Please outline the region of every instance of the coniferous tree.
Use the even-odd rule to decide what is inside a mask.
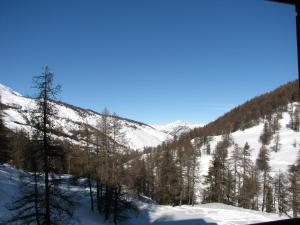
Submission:
[[[206,153],[208,155],[212,154],[211,153],[211,148],[210,144],[207,144]]]
[[[234,186],[233,187],[233,202],[237,202],[239,206],[240,205],[240,201],[241,183],[241,172],[240,174],[241,169],[242,151],[240,147],[236,144],[235,143],[230,159],[232,166],[232,172],[233,170],[232,177],[233,175],[232,185],[229,186]],[[229,173],[230,171],[228,170],[228,178],[230,178],[231,174]],[[228,182],[228,186],[230,183],[231,182]]]
[[[97,164],[96,162],[95,167],[96,173],[95,171],[96,189],[96,197],[97,209],[100,215],[102,213],[103,207],[103,170],[104,158],[102,141],[103,139],[103,135],[101,131],[101,125],[100,120],[97,125],[97,130],[95,133],[95,151],[97,159]]]
[[[124,163],[123,157],[126,150],[126,143],[122,129],[121,123],[119,118],[115,113],[111,115],[106,107],[102,112],[97,126],[97,130],[92,135],[94,152],[93,157],[97,160],[91,160],[92,164],[96,169],[96,171],[92,170],[92,175],[96,182],[96,200],[98,212],[104,215],[105,220],[113,219],[111,220],[116,224],[122,219],[124,218],[123,211],[131,207],[129,203],[125,201],[123,197],[124,193],[122,186],[125,182],[124,173]]]
[[[126,201],[122,198],[125,193],[122,187],[122,183],[124,183],[124,171],[123,152],[126,152],[127,148],[126,149],[127,144],[125,139],[125,135],[122,130],[122,126],[119,117],[115,112],[112,116],[111,127],[112,148],[111,154],[112,154],[111,158],[112,162],[111,164],[112,168],[111,167],[112,175],[112,181],[113,197],[112,201],[113,203],[112,207],[113,215],[113,221],[115,225],[125,217],[123,213],[127,208]]]
[[[249,200],[250,202],[249,196],[247,193],[247,192],[249,189],[250,176],[250,172],[252,167],[252,162],[250,158],[251,156],[250,150],[250,146],[247,141],[241,151],[241,158],[242,176],[242,183],[243,183],[241,188],[240,195],[239,200],[240,198],[240,205],[245,208],[248,208],[249,206]],[[248,181],[248,185],[247,183]]]
[[[41,76],[34,77],[34,86],[37,90],[36,106],[31,112],[31,124],[33,131],[31,136],[30,147],[26,149],[26,153],[23,155],[28,155],[30,160],[23,166],[33,172],[27,176],[21,187],[22,194],[11,208],[16,216],[10,220],[15,221],[21,224],[32,224],[32,223],[49,225],[64,224],[68,224],[71,222],[75,205],[74,201],[70,197],[64,190],[60,188],[60,171],[57,163],[64,158],[63,149],[53,140],[52,136],[55,129],[56,111],[55,107],[52,101],[55,97],[59,90],[59,86],[53,86],[53,75],[49,70],[46,66]]]
[[[293,108],[292,106],[289,113],[290,115],[290,124],[289,124],[291,129],[293,129],[295,131],[299,131],[300,129],[300,113],[298,109],[293,109]]]
[[[263,145],[260,149],[260,151],[258,157],[256,161],[257,168],[263,173],[263,194],[262,211],[266,210],[265,209],[266,203],[267,185],[270,168],[269,163],[269,156],[268,149]]]
[[[112,211],[112,200],[113,196],[112,183],[112,164],[111,143],[110,136],[112,132],[111,131],[111,124],[109,120],[109,116],[110,114],[107,108],[103,108],[105,109],[102,111],[101,122],[101,131],[103,135],[103,137],[101,141],[102,143],[103,165],[104,164],[102,172],[103,176],[104,190],[104,215],[106,221],[110,218]]]
[[[41,145],[41,154],[42,168],[44,178],[43,189],[43,203],[45,211],[44,218],[46,225],[55,224],[65,224],[72,218],[73,214],[74,203],[70,197],[61,189],[59,187],[59,172],[56,167],[56,162],[63,157],[63,150],[53,141],[52,134],[55,129],[55,123],[57,111],[52,101],[60,91],[60,86],[53,84],[53,75],[46,66],[41,76],[34,76],[34,87],[37,91],[37,96],[36,101],[37,107],[32,110],[32,119],[31,123],[35,130],[35,140]]]
[[[3,107],[1,101],[1,95],[0,98],[0,163],[4,163],[8,161],[10,157],[9,152],[8,145],[7,130],[4,125],[3,120]]]
[[[276,133],[275,137],[274,138],[274,151],[277,152],[279,151],[281,146],[280,141],[280,137],[279,133]]]
[[[290,206],[292,210],[294,219],[295,218],[298,217],[298,213],[300,212],[300,170],[299,168],[300,166],[298,162],[296,165],[292,165],[289,169],[289,185],[290,197],[289,202],[290,200]]]
[[[91,148],[92,140],[92,134],[90,130],[89,129],[87,122],[87,114],[83,111],[79,113],[82,121],[81,124],[80,132],[82,137],[83,144],[82,148],[85,153],[86,157],[84,168],[84,174],[87,178],[87,185],[89,189],[90,201],[90,205],[91,211],[94,211],[94,200],[93,193],[92,188],[93,190],[92,183],[92,177],[94,165],[93,166],[94,162],[92,162],[92,146]]]
[[[260,139],[259,139],[263,146],[264,145],[268,145],[270,142],[272,138],[272,132],[268,121],[267,120],[264,124],[263,131],[261,135],[260,134]]]
[[[280,123],[279,121],[282,116],[280,113],[275,113],[274,116],[272,116],[270,123],[270,128],[273,134],[274,134],[279,131],[279,130],[281,127]]]
[[[159,202],[163,204],[175,205],[177,204],[176,197],[176,196],[180,194],[180,192],[177,185],[178,183],[178,171],[174,161],[173,155],[171,151],[168,147],[164,146],[162,148],[162,156],[161,161],[159,167],[159,180],[158,189],[156,193],[158,194]]]
[[[224,135],[222,141],[218,142],[214,153],[213,158],[209,167],[208,175],[206,176],[205,183],[207,187],[204,191],[204,197],[203,202],[220,202],[224,203],[229,200],[227,195],[226,197],[226,189],[228,190],[227,182],[228,182],[227,178],[229,178],[228,173],[228,167],[227,160],[228,152],[228,148],[231,144],[231,140],[228,135]]]
[[[274,205],[273,190],[270,186],[267,186],[266,195],[266,212],[270,213],[274,212]]]
[[[293,114],[294,119],[292,120],[294,120],[294,124],[293,129],[298,132],[300,131],[300,112],[296,110],[295,110]]]
[[[278,211],[279,215],[286,214],[284,215],[288,215],[289,207],[288,194],[289,196],[288,184],[287,186],[288,182],[287,176],[283,173],[279,171],[278,175],[275,178],[275,195],[278,207]]]
[[[259,210],[259,194],[261,187],[261,185],[259,179],[259,168],[258,170],[257,166],[252,166],[251,172],[250,183],[249,187],[250,187],[249,195],[250,195],[249,199],[251,199],[251,209]]]
[[[256,168],[256,167],[251,164],[248,169],[247,174],[243,180],[240,197],[241,201],[241,206],[245,208],[253,209],[258,210],[258,198],[259,200],[258,194],[260,190],[260,187],[258,177],[258,172]]]
[[[134,193],[133,194],[134,196],[138,196],[143,195],[149,196],[149,194],[147,190],[147,186],[148,172],[146,168],[146,164],[145,160],[139,158],[134,159],[130,165],[129,173],[129,177],[132,179],[129,179],[130,184],[129,185],[130,189],[132,189]]]

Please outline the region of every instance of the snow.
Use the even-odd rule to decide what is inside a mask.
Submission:
[[[152,224],[162,225],[163,224],[185,225],[218,224],[245,224],[280,219],[277,215],[248,210],[216,203],[202,205],[174,207],[168,206],[161,206],[150,203],[138,201],[137,203],[140,208],[139,214],[130,213],[128,220],[124,222],[125,225]],[[179,121],[165,125],[156,125],[152,126],[123,119],[121,119],[122,129],[131,148],[140,150],[147,146],[154,147],[178,134],[190,130],[199,125],[193,125],[187,122]],[[270,165],[273,173],[287,170],[289,165],[295,163],[300,149],[300,133],[292,130],[288,125],[290,121],[290,116],[288,112],[285,112],[280,120],[281,127],[279,131],[281,148],[278,152],[271,151],[274,144],[274,140],[267,146],[270,151]],[[4,110],[4,121],[6,126],[13,130],[18,130],[23,129],[30,133],[32,129],[28,126],[27,121],[30,117],[28,110],[36,106],[33,99],[27,98],[5,86],[0,83],[0,90],[1,102],[10,107]],[[0,221],[8,216],[9,212],[5,207],[18,192],[19,179],[17,170],[9,165],[0,165]],[[242,147],[248,142],[250,146],[252,159],[255,163],[261,144],[259,141],[259,137],[263,129],[263,121],[257,125],[247,129],[237,131],[231,134],[235,143]],[[80,197],[80,205],[76,210],[75,215],[77,219],[77,224],[105,224],[102,219],[95,213],[90,212],[88,194],[86,190],[79,187],[72,187],[71,191]],[[53,103],[58,110],[57,116],[60,118],[56,124],[66,134],[72,134],[72,130],[79,130],[79,123],[83,122],[80,113],[81,109],[74,110],[74,109],[65,105]],[[207,172],[212,156],[203,154],[204,148],[201,155],[198,159],[200,165],[199,172],[200,183],[197,190],[201,190],[201,184]],[[90,111],[85,111],[87,114],[84,120],[92,127],[96,128],[101,115]],[[213,136],[210,144],[212,153],[218,141],[222,140],[222,136]],[[232,152],[233,146],[229,148],[229,157]],[[69,139],[71,142],[76,140]]]
[[[1,102],[10,107],[4,110],[4,121],[6,126],[12,130],[19,130],[24,129],[27,133],[32,131],[27,122],[30,117],[29,110],[36,106],[34,100],[24,96],[1,84],[0,85],[0,90]],[[172,138],[172,136],[150,126],[142,123],[121,119],[122,127],[126,139],[131,149],[141,150],[145,147],[155,147],[163,142]],[[79,130],[79,123],[85,122],[92,127],[97,129],[97,125],[101,118],[101,115],[89,110],[77,109],[76,110],[66,105],[53,103],[57,109],[57,113],[58,121],[54,124],[67,135],[72,135],[72,130]],[[83,120],[80,114],[81,112],[85,112],[86,115],[83,122]],[[77,140],[68,140],[77,144]]]
[[[141,212],[145,215],[136,220],[132,219],[130,224],[135,225],[141,224],[170,225],[200,225],[204,224],[217,225],[229,225],[246,224],[267,221],[276,220],[281,219],[275,214],[263,213],[256,211],[243,209],[219,203],[211,203],[209,204],[204,204],[200,205],[190,206],[185,205],[176,207],[168,206],[164,206],[152,205],[146,204],[142,207],[144,211]]]
[[[152,127],[153,127],[168,134],[175,136],[175,135],[177,136],[181,134],[185,133],[197,127],[199,127],[204,126],[199,124],[194,124],[187,122],[179,120],[178,120],[174,122],[173,122],[163,125],[152,125]]]
[[[300,147],[300,133],[295,131],[291,129],[288,125],[290,121],[290,116],[287,112],[283,112],[283,117],[280,121],[281,128],[280,128],[279,132],[281,148],[278,152],[272,151],[272,147],[274,146],[274,137],[271,142],[267,147],[270,153],[270,165],[273,171],[286,171],[289,165],[294,164],[296,160],[299,153]],[[250,146],[252,159],[254,163],[255,162],[262,144],[259,142],[259,138],[262,132],[263,128],[263,121],[260,124],[244,130],[244,131],[239,130],[231,134],[235,144],[236,143],[241,147],[243,147],[247,141]],[[207,159],[209,162],[212,156],[203,156],[202,154],[200,164],[204,164],[201,167],[207,175],[208,166]],[[222,138],[221,136],[212,136],[213,139],[210,143],[212,151],[214,150],[217,144]],[[229,156],[234,148],[232,145],[229,149]],[[296,143],[296,146],[293,145]]]
[[[132,212],[128,214],[128,219],[122,222],[123,225],[146,225],[150,224],[157,225],[238,225],[282,219],[286,219],[284,217],[280,218],[278,215],[239,208],[218,203],[214,203],[191,206],[186,205],[175,207],[157,205],[149,199],[141,199],[139,200],[135,200],[139,210],[138,212]],[[7,164],[0,165],[0,221],[1,221],[9,217],[10,212],[6,207],[18,193],[19,180],[18,175],[20,173],[24,173]],[[91,212],[89,207],[90,205],[88,193],[88,190],[81,187],[71,186],[68,191],[78,197],[79,205],[74,213],[76,225],[108,225],[112,223],[105,222],[96,212]]]
[[[281,127],[278,133],[280,137],[280,149],[277,153],[271,149],[274,145],[274,137],[271,142],[267,147],[269,151],[270,155],[270,159],[271,173],[272,176],[279,172],[279,171],[284,172],[288,171],[289,166],[295,163],[300,153],[300,132],[293,131],[289,126],[290,120],[290,116],[288,112],[284,112],[281,119],[279,120]],[[247,141],[250,146],[251,154],[251,158],[254,164],[261,148],[261,143],[259,142],[259,138],[263,130],[264,124],[262,120],[258,125],[252,127],[244,130],[239,130],[230,134],[235,144],[237,144],[241,147],[245,147],[244,146]],[[206,155],[206,146],[202,146],[200,149],[201,153],[201,157],[198,158],[199,168],[198,179],[199,179],[196,190],[198,190],[197,195],[197,201],[200,202],[202,201],[202,195],[201,190],[203,190],[203,184],[205,177],[208,173],[209,166],[212,159],[212,155],[218,142],[222,140],[222,136],[221,135],[217,136],[212,136],[212,141],[209,142],[211,149],[211,155]],[[230,157],[234,148],[233,144],[228,150],[228,158]],[[191,143],[195,143],[196,141],[194,138]]]

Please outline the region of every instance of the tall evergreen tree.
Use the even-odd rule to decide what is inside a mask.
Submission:
[[[288,215],[289,208],[289,204],[288,195],[289,195],[288,184],[289,182],[286,175],[283,173],[279,171],[278,175],[276,176],[274,180],[275,185],[275,195],[278,207],[278,211],[279,215],[286,214],[284,215]]]
[[[21,194],[10,208],[14,213],[14,217],[8,222],[16,222],[19,224],[40,224],[47,225],[70,224],[73,215],[73,211],[75,204],[73,200],[60,187],[59,162],[63,160],[63,150],[52,138],[55,128],[56,110],[52,101],[59,90],[59,86],[53,86],[53,75],[46,66],[41,76],[34,77],[34,86],[37,90],[37,97],[35,100],[36,105],[31,112],[31,126],[33,130],[29,144],[25,149],[24,156],[28,157],[24,161],[24,167],[31,171],[21,183]]]
[[[279,151],[281,146],[280,141],[280,136],[278,132],[277,132],[274,138],[274,151],[277,152]]]
[[[245,208],[249,208],[250,206],[250,202],[252,197],[248,192],[251,187],[250,187],[252,184],[250,176],[251,176],[252,164],[250,149],[250,146],[247,141],[244,146],[241,150],[241,158],[242,178],[242,186],[239,195],[240,202],[240,206],[244,207]]]
[[[271,186],[269,185],[267,186],[266,195],[266,212],[270,213],[274,212],[274,205],[273,190]]]
[[[296,165],[292,165],[289,169],[289,185],[290,197],[289,202],[290,200],[290,206],[292,210],[294,219],[295,218],[298,217],[298,213],[300,212],[300,169],[300,165],[298,162]]]
[[[80,135],[82,136],[82,140],[83,144],[82,148],[86,155],[84,169],[84,174],[87,178],[87,185],[89,189],[91,211],[94,211],[94,200],[92,188],[92,177],[94,166],[94,162],[92,162],[92,146],[91,148],[92,140],[92,133],[89,128],[87,122],[87,116],[85,112],[81,110],[80,114],[81,120]]]
[[[258,157],[256,161],[257,168],[263,173],[263,194],[262,211],[266,210],[265,209],[266,203],[267,185],[270,168],[269,163],[270,160],[269,157],[268,149],[263,145],[260,149],[260,151]]]
[[[178,188],[178,170],[175,163],[173,155],[171,151],[167,146],[163,146],[162,149],[162,156],[159,167],[159,175],[158,177],[159,181],[156,193],[159,197],[159,202],[163,204],[176,205],[179,203],[175,200],[177,199],[176,197],[180,195],[180,191]]]
[[[233,171],[232,177],[233,175],[232,186],[231,184],[233,191],[233,202],[237,202],[239,206],[240,205],[240,201],[241,183],[241,171],[242,155],[242,151],[240,147],[236,144],[235,143],[230,159],[230,161],[232,165],[232,173]],[[228,169],[228,178],[230,178],[230,174]],[[230,183],[231,182],[228,182],[228,186]]]
[[[221,202],[223,203],[228,202],[228,193],[225,192],[228,190],[228,179],[226,178],[231,178],[228,173],[228,165],[227,160],[228,152],[228,148],[231,144],[231,141],[228,135],[224,135],[222,141],[218,142],[214,153],[213,158],[209,167],[208,175],[206,177],[205,183],[207,187],[204,191],[204,202]]]
[[[272,138],[272,131],[271,129],[268,121],[265,121],[262,133],[260,136],[260,139],[259,139],[263,146],[264,145],[268,145],[270,142]]]
[[[44,178],[43,189],[43,205],[45,210],[44,219],[46,225],[61,224],[67,223],[72,218],[73,214],[74,203],[68,195],[63,190],[59,188],[59,172],[57,169],[56,164],[63,156],[63,150],[53,141],[52,135],[55,129],[55,123],[57,111],[52,101],[55,99],[60,91],[60,85],[53,85],[53,73],[50,72],[46,65],[42,74],[42,75],[34,77],[34,87],[37,91],[37,96],[36,101],[37,107],[32,110],[32,119],[31,123],[35,130],[35,137],[41,147],[41,157],[43,174]]]

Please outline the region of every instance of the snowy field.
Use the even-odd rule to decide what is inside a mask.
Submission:
[[[127,225],[146,225],[150,224],[155,225],[215,225],[235,225],[248,224],[265,221],[284,219],[275,214],[265,213],[249,210],[217,203],[189,206],[174,207],[168,206],[160,206],[150,202],[142,201],[137,201],[137,205],[139,206],[139,212],[130,213],[127,220],[124,221],[120,224]],[[18,194],[18,188],[19,180],[18,175],[19,171],[8,165],[0,165],[0,221],[6,218],[11,213],[6,209],[6,205]],[[96,213],[92,213],[89,209],[89,204],[88,191],[84,189],[76,187],[72,187],[70,191],[79,198],[80,205],[75,212],[75,216],[76,224],[89,225],[107,225],[112,223],[104,222],[102,218]]]

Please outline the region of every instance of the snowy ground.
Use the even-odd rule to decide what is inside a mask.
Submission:
[[[254,223],[258,222],[276,220],[281,219],[278,215],[243,209],[218,203],[190,206],[173,207],[169,206],[160,206],[150,202],[138,201],[139,212],[129,214],[127,220],[122,222],[123,225],[146,225],[150,224],[155,225],[215,225],[236,225]],[[18,183],[19,185],[18,171],[9,165],[0,165],[0,221],[8,217],[10,213],[5,207],[18,193]],[[73,186],[72,190],[79,198],[80,205],[76,210],[75,214],[76,224],[89,225],[107,225],[97,213],[92,213],[89,209],[89,203],[88,192],[84,189]]]

